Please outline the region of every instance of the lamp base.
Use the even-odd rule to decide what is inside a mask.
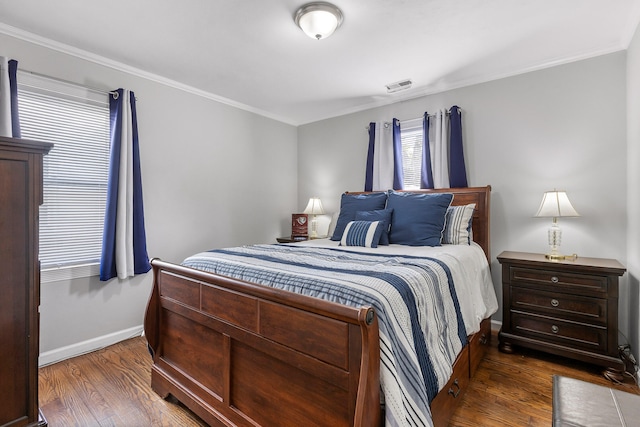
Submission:
[[[578,258],[577,254],[568,255],[564,255],[556,253],[547,253],[544,257],[552,261],[572,260],[573,261],[577,259]]]

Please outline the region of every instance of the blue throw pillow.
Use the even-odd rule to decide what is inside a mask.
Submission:
[[[366,211],[384,209],[387,198],[387,193],[383,192],[378,193],[358,194],[343,194],[341,200],[341,205],[340,212],[333,235],[332,234],[331,240],[336,241],[340,241],[348,223],[355,220],[356,212],[361,211]]]
[[[381,245],[389,245],[389,231],[392,219],[393,209],[381,209],[383,210],[364,211],[360,211],[356,212],[355,220],[358,221],[360,220],[365,221],[382,221],[382,232],[379,243]]]
[[[387,209],[393,209],[392,221],[389,235],[390,243],[414,246],[440,246],[445,222],[446,211],[453,199],[453,195],[448,193],[434,193],[430,194],[420,193],[405,193],[389,191]]]
[[[351,221],[346,225],[340,244],[342,246],[357,246],[375,248],[377,247],[383,230],[383,225],[382,221]]]

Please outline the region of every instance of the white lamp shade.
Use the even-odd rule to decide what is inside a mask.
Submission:
[[[565,191],[548,191],[544,193],[542,201],[538,210],[535,216],[538,217],[576,217],[580,216],[571,204]]]
[[[323,39],[329,36],[341,25],[343,18],[342,12],[335,6],[331,4],[322,2],[314,2],[303,6],[296,12],[295,19],[296,24],[310,37],[318,40]]]
[[[325,213],[320,199],[316,197],[311,197],[313,198],[310,198],[308,203],[303,213],[307,214],[318,215],[322,215]]]

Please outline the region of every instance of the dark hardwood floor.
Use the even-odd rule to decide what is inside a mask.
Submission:
[[[101,350],[41,368],[39,374],[39,399],[41,409],[51,427],[69,427],[73,426],[92,427],[120,426],[126,427],[167,426],[207,426],[200,419],[178,403],[164,401],[150,389],[150,371],[151,361],[144,338],[134,338]],[[471,382],[460,406],[451,420],[450,426],[550,426],[552,406],[552,375],[563,375],[637,394],[640,390],[630,378],[620,385],[613,384],[601,376],[600,368],[536,352],[523,350],[511,355],[500,353],[497,348],[497,336],[493,335],[492,345]]]

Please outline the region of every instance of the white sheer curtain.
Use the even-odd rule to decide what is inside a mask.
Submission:
[[[390,123],[376,122],[375,127],[374,152],[373,159],[373,170],[372,191],[384,191],[393,188],[394,174],[394,158],[393,135],[393,129]]]
[[[443,109],[439,109],[435,114],[433,121],[435,125],[430,127],[430,132],[433,132],[433,138],[430,134],[430,145],[433,173],[434,188],[449,188],[449,162],[448,155],[449,121],[447,115],[447,111]]]

